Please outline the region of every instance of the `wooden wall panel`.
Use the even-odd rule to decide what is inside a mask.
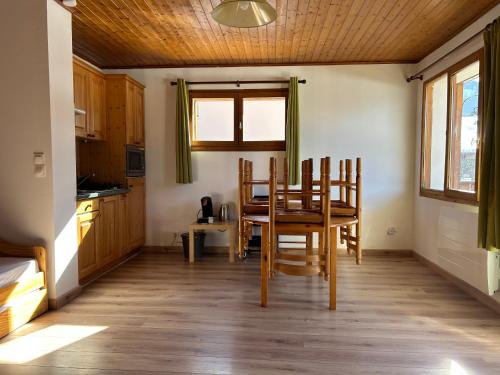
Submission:
[[[278,12],[277,22],[260,28],[244,29],[230,28],[217,24],[209,14],[221,0],[80,0],[73,12],[73,27],[74,53],[102,68],[135,67],[222,66],[280,64],[315,64],[379,62],[417,62],[498,3],[498,0],[271,0]]]

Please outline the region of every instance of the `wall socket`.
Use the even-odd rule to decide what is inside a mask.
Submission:
[[[34,172],[34,176],[37,178],[45,178],[46,176],[46,165],[45,154],[42,152],[34,152],[33,154]]]
[[[182,243],[182,238],[181,236],[182,232],[174,232],[172,238],[171,246],[175,246],[176,245]]]
[[[397,229],[395,228],[397,227],[391,226],[387,228],[386,234],[389,236],[393,236],[397,234]]]

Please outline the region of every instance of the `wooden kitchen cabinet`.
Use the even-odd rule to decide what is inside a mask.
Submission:
[[[74,103],[75,109],[83,111],[80,115],[75,113],[75,126],[76,136],[81,137],[86,137],[87,133],[87,122],[88,102],[88,73],[87,69],[83,68],[80,64],[74,63],[73,67],[74,93]]]
[[[86,64],[74,58],[73,63],[74,98],[75,112],[75,128],[76,136],[88,139],[97,140],[104,140],[106,137],[106,96],[105,79],[103,74]]]
[[[83,284],[96,277],[127,257],[132,251],[144,245],[145,230],[144,225],[144,180],[140,178],[129,179],[130,193],[77,202],[78,247],[79,277],[80,283]]]
[[[144,88],[136,83],[127,80],[126,85],[126,134],[127,144],[133,144],[141,146],[144,146]]]
[[[99,140],[105,140],[106,131],[105,92],[105,81],[104,77],[92,73],[89,78],[89,94],[90,110],[88,118],[88,135],[92,138]]]
[[[127,75],[115,74],[106,75],[106,80],[107,84],[106,88],[108,101],[108,116],[112,128],[115,121],[119,124],[125,123],[125,144],[132,144],[140,146],[144,146],[145,141],[144,122],[144,86]]]
[[[128,194],[128,202],[127,206],[128,214],[128,223],[129,243],[132,248],[143,245],[145,238],[145,193],[144,178],[128,178],[128,184],[130,191]]]
[[[145,127],[144,120],[144,89],[135,85],[134,90],[134,106],[135,116],[134,139],[134,144],[138,145],[143,146],[145,145],[144,128]]]
[[[119,212],[118,209],[118,197],[113,196],[100,199],[100,210],[102,219],[99,227],[100,233],[100,238],[98,242],[98,267],[100,268],[110,263],[120,255],[119,248],[119,243],[117,225]]]
[[[128,204],[128,200],[127,195],[120,195],[118,199],[118,211],[117,226],[118,248],[120,256],[126,255],[130,250],[134,250],[129,246],[129,238],[127,225],[128,217],[127,208]]]
[[[98,248],[100,239],[99,237],[100,211],[94,211],[77,215],[78,256],[79,279],[82,280],[96,272],[98,268]]]

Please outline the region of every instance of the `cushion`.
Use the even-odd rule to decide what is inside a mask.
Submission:
[[[0,288],[2,288],[14,284],[14,283],[24,281],[30,278],[39,272],[38,264],[35,259],[31,258],[5,257],[0,257]]]

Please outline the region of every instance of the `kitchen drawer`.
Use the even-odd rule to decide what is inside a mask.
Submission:
[[[99,210],[99,199],[93,199],[89,200],[79,201],[77,203],[77,214],[78,214],[95,211]]]

